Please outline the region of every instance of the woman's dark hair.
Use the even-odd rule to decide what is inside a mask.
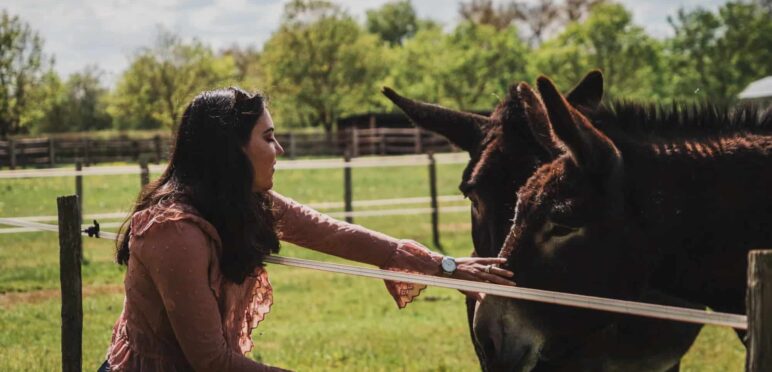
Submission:
[[[161,177],[144,188],[134,206],[133,213],[152,206],[163,200],[179,201],[190,205],[217,229],[222,241],[221,271],[228,280],[240,284],[261,264],[266,256],[279,251],[279,242],[276,234],[270,197],[265,193],[252,192],[254,174],[250,160],[242,149],[249,141],[252,129],[265,110],[264,97],[259,94],[250,95],[237,87],[204,92],[195,97],[185,110],[178,129],[170,163]],[[130,252],[128,243],[131,229],[130,218],[124,223],[117,247],[117,263],[128,265]]]

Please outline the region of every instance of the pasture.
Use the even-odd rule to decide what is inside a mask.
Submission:
[[[253,359],[295,370],[434,370],[463,371],[478,370],[478,365],[468,335],[462,294],[451,290],[430,288],[404,310],[399,312],[380,281],[271,265],[268,269],[274,289],[275,303],[266,319],[253,333],[255,348],[251,354]],[[0,234],[0,368],[5,371],[60,370],[60,315],[58,257],[58,240],[54,232]],[[83,275],[84,295],[84,370],[95,370],[103,360],[114,322],[122,308],[123,268],[113,263],[114,242],[85,239]],[[0,180],[0,217],[56,215],[56,196],[75,193],[73,177]],[[356,168],[352,171],[354,200],[363,200],[429,196],[426,165],[414,167]],[[744,366],[745,350],[731,329],[706,327],[682,364],[683,371],[742,371]],[[343,200],[343,172],[339,169],[317,170],[278,170],[274,189],[305,204]],[[139,177],[134,175],[84,177],[84,214],[128,211],[139,189]],[[431,231],[429,214],[357,218],[354,222],[397,237],[414,239],[431,247]],[[466,256],[472,248],[468,213],[440,213],[441,242],[449,255]],[[438,195],[458,195],[457,186],[464,165],[438,165]],[[340,260],[283,243],[281,255],[340,262]],[[440,208],[467,203],[440,203]]]

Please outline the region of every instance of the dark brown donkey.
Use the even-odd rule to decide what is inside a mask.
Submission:
[[[531,107],[544,107],[550,120],[529,122],[554,135],[552,145],[566,148],[566,153],[538,169],[519,191],[513,225],[501,251],[520,286],[640,301],[642,292],[653,289],[725,312],[744,313],[746,258],[748,250],[772,245],[772,117],[759,118],[756,109],[741,108],[732,113],[709,106],[687,109],[657,110],[622,104],[593,116],[592,121],[567,102],[547,78],[539,78],[538,85],[543,102],[531,95]],[[606,313],[488,296],[481,302],[475,314],[474,331],[489,370],[578,370],[596,361],[586,360],[565,364],[563,356],[588,347],[587,341],[602,335],[621,317]],[[656,370],[668,366],[662,360],[650,359],[639,370]]]
[[[516,86],[512,86],[505,100],[498,105],[490,117],[454,111],[435,105],[418,102],[405,98],[388,88],[384,88],[384,94],[405,112],[416,125],[443,135],[456,145],[470,154],[470,160],[463,174],[460,190],[472,201],[472,235],[476,256],[496,256],[510,227],[516,199],[516,192],[539,166],[548,162],[564,151],[551,145],[549,132],[539,132],[544,126],[527,125],[529,121],[547,121],[546,112],[529,109],[527,103],[534,100],[525,100],[520,96],[531,92],[520,92]],[[627,345],[627,349],[639,349],[639,345],[665,335],[666,342],[656,341],[661,350],[645,350],[652,355],[666,355],[676,365],[679,358],[687,350],[700,328],[640,318],[627,321],[619,328],[627,333],[619,337],[606,334],[605,342],[615,345]],[[603,82],[601,73],[593,70],[568,95],[568,100],[586,112],[593,112],[598,106],[603,94]],[[577,350],[571,358],[593,359],[608,364],[615,358],[602,347],[603,343],[597,340],[593,349]],[[650,302],[686,306],[682,301],[652,292],[648,294]],[[617,356],[632,363],[638,360],[633,355],[643,356],[640,351],[634,352],[623,351]],[[467,298],[467,311],[471,328],[475,303]],[[484,369],[482,352],[472,337],[476,351]]]

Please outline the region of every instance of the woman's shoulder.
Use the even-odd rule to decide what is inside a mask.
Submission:
[[[166,235],[179,233],[183,235],[199,235],[195,233],[200,231],[204,236],[214,241],[218,246],[222,243],[216,228],[208,221],[190,204],[179,200],[163,200],[153,205],[136,212],[131,216],[131,238],[143,237],[149,234],[163,233]],[[168,228],[174,226],[174,231]]]

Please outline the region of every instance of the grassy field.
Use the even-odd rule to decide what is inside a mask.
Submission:
[[[257,360],[295,370],[399,370],[468,371],[477,369],[476,358],[468,338],[462,295],[452,290],[431,288],[404,310],[398,311],[380,281],[271,265],[269,269],[276,303],[264,322],[253,333],[255,348],[251,356]],[[0,234],[0,367],[3,371],[60,370],[60,310],[57,236],[51,233]],[[87,239],[84,244],[84,370],[95,370],[102,361],[110,339],[112,325],[122,309],[124,270],[112,262],[113,242]],[[73,178],[59,177],[0,181],[0,217],[56,215],[56,196],[74,193]],[[354,196],[356,200],[428,196],[426,167],[414,167],[353,169]],[[744,349],[730,329],[706,327],[682,364],[684,371],[743,371]],[[342,200],[342,170],[285,170],[277,172],[275,189],[304,203]],[[134,176],[90,176],[84,178],[84,213],[128,211],[139,189],[139,177]],[[431,241],[429,215],[359,218],[355,222],[400,238],[411,238],[429,245]],[[466,255],[471,249],[469,217],[467,213],[445,213],[439,218],[442,243],[450,255]],[[462,165],[439,165],[438,181],[439,195],[456,195]],[[339,260],[285,243],[281,255],[331,261]]]

